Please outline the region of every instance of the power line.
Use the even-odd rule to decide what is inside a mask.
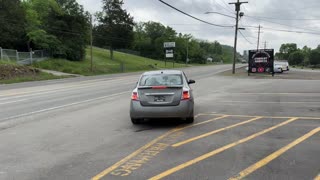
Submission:
[[[300,31],[291,30],[277,29],[264,27],[265,30],[269,30],[283,32],[290,32],[294,33],[307,34],[320,35],[320,32],[316,33],[318,32],[314,32]]]
[[[222,27],[228,27],[232,28],[234,26],[230,25],[228,26],[216,24],[208,22],[193,16],[183,11],[178,9],[167,3],[161,0],[159,0],[160,2],[177,11],[181,13],[194,19],[199,21],[213,26]]]
[[[293,33],[306,34],[320,35],[320,32],[316,33],[318,32],[303,31],[292,30],[282,29],[278,29],[267,27],[264,26],[264,28],[263,26],[264,30],[274,31],[283,32]],[[255,29],[259,27],[257,26],[243,26],[247,28],[247,29],[254,28],[255,28]]]
[[[278,20],[291,21],[289,20],[296,21],[320,21],[320,19],[316,19],[306,18],[307,19],[299,18],[301,19],[297,18],[299,19],[287,18],[277,18],[273,17],[257,16],[253,16],[245,15],[248,17],[263,19],[271,19]]]
[[[246,36],[244,36],[244,35],[240,30],[239,32],[240,34],[248,43],[253,44],[252,42],[248,40]]]
[[[225,6],[225,7],[221,5],[216,1],[214,0],[215,3],[222,8],[229,12],[229,13],[234,14],[233,10],[232,10],[224,0],[221,0]]]
[[[274,24],[276,24],[288,27],[295,28],[303,30],[312,31],[317,32],[319,32],[311,29],[307,29],[295,26],[284,24],[271,21],[258,18],[251,16],[247,16],[247,17],[258,20]]]

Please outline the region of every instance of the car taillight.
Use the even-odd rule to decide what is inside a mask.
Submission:
[[[137,101],[139,101],[138,93],[136,92],[132,92],[131,99]]]
[[[182,98],[180,99],[185,100],[186,100],[190,99],[190,95],[189,91],[183,91]]]

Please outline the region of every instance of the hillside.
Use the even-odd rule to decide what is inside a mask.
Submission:
[[[90,49],[86,48],[86,57],[84,61],[70,61],[62,59],[52,59],[33,64],[33,66],[38,68],[54,70],[63,72],[68,73],[86,75],[92,75],[105,74],[125,72],[130,72],[146,70],[152,70],[156,69],[165,68],[165,62],[142,57],[140,56],[133,55],[115,51],[114,54],[114,60],[111,60],[109,50],[104,49],[95,47],[93,49],[93,72],[91,72],[90,53]],[[167,68],[173,68],[173,63],[171,62],[167,62]],[[175,63],[175,67],[185,67],[185,64],[179,64]]]
[[[14,62],[0,60],[0,84],[7,84],[20,82],[33,81],[43,80],[56,79],[67,77],[68,76],[55,76],[51,74],[39,71],[38,69],[32,67],[19,65]]]

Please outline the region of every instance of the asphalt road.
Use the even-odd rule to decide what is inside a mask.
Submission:
[[[134,73],[92,77],[80,77],[69,79],[26,83],[0,86],[0,179],[9,180],[76,179],[155,179],[266,179],[319,179],[320,165],[320,80],[256,79],[218,76],[215,74],[229,69],[230,65],[196,67],[185,69],[187,76],[198,81],[193,85],[196,107],[196,119],[194,124],[188,125],[173,119],[148,122],[142,125],[132,125],[129,118],[129,104],[130,92],[141,73]]]

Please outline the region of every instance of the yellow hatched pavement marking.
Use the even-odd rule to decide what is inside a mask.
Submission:
[[[134,152],[116,163],[110,167],[104,170],[95,176],[90,179],[93,180],[98,180],[102,178],[107,175],[114,170],[131,159],[135,157],[144,151],[166,137],[176,132],[181,131],[185,129],[200,125],[215,121],[216,120],[222,119],[226,117],[228,117],[228,115],[223,115],[209,120],[191,125],[182,127],[175,128],[162,135],[148,143],[143,146]],[[195,117],[203,116],[202,115],[204,114],[200,114]]]
[[[295,146],[304,141],[307,139],[320,131],[320,127],[317,128],[311,131],[299,138],[295,140],[289,144],[276,151],[268,156],[262,159],[256,163],[250,166],[244,170],[242,171],[237,175],[231,178],[228,179],[231,180],[238,180],[242,179],[253,172],[260,168],[264,166],[284,153]],[[317,180],[317,177],[314,179]],[[318,179],[320,178],[318,175]]]
[[[278,116],[262,116],[260,117],[267,118],[283,119],[296,118],[302,119],[313,120],[320,120],[320,117],[299,117],[293,116],[295,117]],[[228,115],[231,117],[256,117],[258,116],[250,115]],[[201,115],[212,115],[221,116],[226,114],[210,113],[205,113]]]
[[[257,120],[263,118],[261,117],[256,117],[251,119],[250,119],[239,123],[222,128],[206,133],[192,138],[188,139],[184,141],[182,141],[172,145],[172,147],[178,147],[191,142],[195,141],[199,139],[204,138],[211,135],[227,130],[235,127],[249,123]]]
[[[217,149],[186,162],[168,170],[161,173],[155,176],[150,178],[149,180],[158,180],[170,175],[178,171],[194,164],[211,157],[222,152],[231,148],[238,145],[253,139],[259,136],[269,132],[275,129],[280,127],[297,120],[299,118],[292,118],[288,120],[279,124],[266,129],[242,139],[229,144]]]

